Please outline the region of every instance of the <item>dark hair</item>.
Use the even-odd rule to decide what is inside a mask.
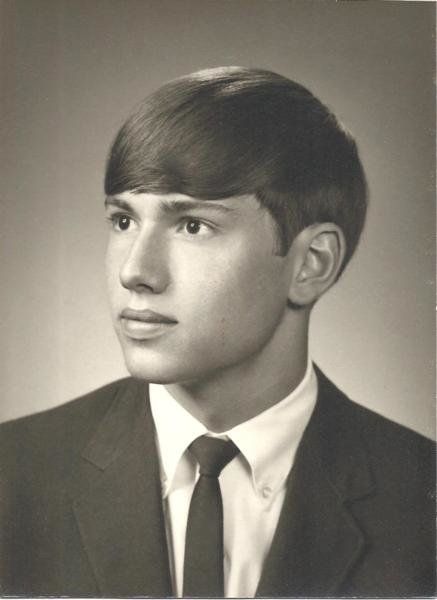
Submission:
[[[114,141],[107,161],[104,192],[109,196],[125,191],[186,194],[192,197],[211,200],[253,193],[276,221],[282,255],[287,252],[295,235],[310,224],[334,221],[344,232],[347,248],[344,266],[352,255],[364,224],[367,200],[367,190],[365,177],[354,140],[343,128],[332,113],[314,95],[301,85],[271,71],[236,67],[225,67],[204,70],[167,83],[142,102],[121,128]]]

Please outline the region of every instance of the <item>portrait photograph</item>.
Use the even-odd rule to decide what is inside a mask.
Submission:
[[[0,597],[139,598],[432,598],[436,596],[435,335],[435,3],[394,0],[0,0],[1,237],[0,466]]]

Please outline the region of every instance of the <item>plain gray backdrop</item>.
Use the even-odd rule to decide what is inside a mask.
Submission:
[[[106,233],[103,212],[102,181],[105,157],[112,137],[132,106],[164,81],[201,68],[222,65],[260,66],[300,81],[328,104],[357,138],[370,186],[371,202],[366,230],[357,254],[340,282],[316,307],[311,328],[311,354],[330,377],[355,400],[430,437],[434,435],[434,87],[434,2],[364,2],[231,0],[8,0],[1,2],[0,82],[1,92],[1,338],[1,421],[52,407],[127,373],[109,320],[103,267]]]

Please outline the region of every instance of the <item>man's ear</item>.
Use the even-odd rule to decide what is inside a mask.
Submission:
[[[290,251],[293,256],[293,261],[295,266],[293,279],[289,291],[289,302],[295,306],[308,306],[315,303],[335,282],[339,273],[345,257],[346,244],[343,232],[338,226],[332,223],[324,223],[311,225],[299,233],[293,241]]]

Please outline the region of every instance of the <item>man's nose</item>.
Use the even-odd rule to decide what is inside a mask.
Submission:
[[[168,252],[164,240],[157,235],[152,235],[143,231],[135,240],[130,248],[127,256],[120,270],[120,281],[123,287],[141,292],[142,291],[148,291],[154,293],[162,293],[167,287],[169,283],[168,256]]]

